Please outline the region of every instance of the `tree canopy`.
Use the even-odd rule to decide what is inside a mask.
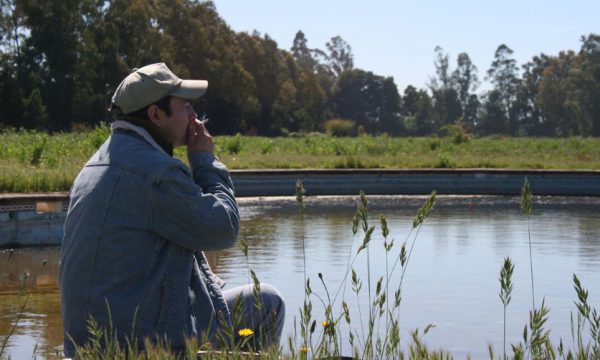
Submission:
[[[309,40],[299,29],[288,52],[266,34],[233,31],[219,15],[213,2],[185,0],[71,0],[55,1],[33,0],[0,0],[0,127],[34,128],[50,131],[69,131],[75,124],[94,125],[109,120],[106,110],[116,86],[134,68],[160,61],[165,62],[180,77],[206,79],[210,84],[208,93],[195,104],[197,110],[218,121],[211,122],[211,131],[220,134],[244,133],[274,136],[297,132],[323,131],[324,122],[333,118],[350,119],[368,133],[401,136],[434,134],[446,125],[460,125],[477,135],[500,134],[518,136],[600,136],[600,35],[591,34],[582,37],[580,51],[566,50],[556,55],[540,54],[520,67],[512,57],[513,51],[505,44],[499,45],[486,75],[493,88],[480,94],[476,93],[480,84],[478,70],[466,52],[458,54],[455,65],[441,47],[434,48],[434,75],[427,89],[408,86],[400,95],[393,78],[377,75],[367,69],[356,69],[351,46],[341,36],[332,36],[323,49],[309,46]]]

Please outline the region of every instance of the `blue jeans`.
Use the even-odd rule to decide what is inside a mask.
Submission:
[[[260,301],[260,310],[256,305],[252,284],[241,286],[223,291],[223,296],[232,314],[232,319],[236,336],[236,340],[242,342],[245,338],[237,334],[240,329],[250,329],[254,333],[246,343],[252,346],[252,350],[258,351],[262,348],[265,349],[273,345],[278,346],[281,336],[283,328],[285,316],[285,307],[284,300],[280,292],[270,285],[261,282],[259,295]]]

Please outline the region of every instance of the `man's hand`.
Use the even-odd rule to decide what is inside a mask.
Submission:
[[[189,123],[187,134],[187,146],[188,152],[199,152],[197,151],[205,152],[214,153],[214,143],[212,137],[206,129],[203,122],[197,119],[195,119]]]

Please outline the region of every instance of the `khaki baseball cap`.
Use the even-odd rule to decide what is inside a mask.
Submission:
[[[196,99],[202,96],[205,92],[209,83],[205,80],[183,80],[178,77],[167,67],[165,63],[156,63],[133,70],[120,84],[117,88],[112,98],[112,103],[119,107],[123,114],[128,114],[143,108],[148,105],[153,103],[168,95],[175,96],[187,99]]]

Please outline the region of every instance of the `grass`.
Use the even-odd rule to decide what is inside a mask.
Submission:
[[[276,138],[231,136],[215,136],[215,152],[230,169],[296,169],[319,168],[331,169],[342,168],[475,168],[600,170],[600,139],[579,137],[560,139],[536,138],[512,138],[498,137],[472,138],[458,142],[451,137],[402,138],[364,136],[352,138],[340,138],[317,134],[301,137]],[[106,124],[84,132],[60,133],[52,135],[38,132],[5,129],[0,131],[0,192],[67,191],[80,169],[111,132]],[[185,162],[185,148],[178,148],[174,154]]]
[[[171,352],[167,343],[145,343],[146,351],[140,350],[136,339],[123,345],[118,342],[112,329],[103,328],[91,319],[89,323],[89,342],[76,350],[79,358],[94,359],[192,359],[200,358],[221,359],[337,359],[344,355],[357,359],[452,359],[452,355],[444,350],[430,350],[422,340],[435,325],[429,324],[412,332],[408,340],[400,339],[399,310],[402,303],[402,284],[412,257],[418,253],[415,249],[421,228],[434,208],[436,196],[435,190],[415,214],[411,229],[402,243],[389,238],[390,231],[384,214],[380,215],[378,224],[369,224],[367,197],[362,193],[352,223],[352,233],[356,242],[349,254],[344,277],[336,289],[328,288],[324,279],[327,275],[319,273],[317,283],[320,291],[314,290],[305,274],[305,300],[302,308],[298,309],[301,330],[299,339],[296,335],[287,339],[287,349],[272,346],[256,355],[252,346],[252,331],[239,329],[235,325],[227,334],[244,333],[244,339],[235,341],[233,336],[223,338],[217,350],[204,339],[189,340],[185,352],[176,354]],[[557,345],[552,343],[546,325],[551,312],[543,299],[537,308],[534,301],[532,273],[532,306],[519,343],[511,344],[512,354],[507,353],[506,340],[506,313],[513,289],[512,276],[515,266],[507,256],[500,270],[500,285],[499,296],[503,305],[504,319],[504,344],[501,356],[489,345],[489,359],[600,359],[600,314],[588,301],[588,293],[574,273],[573,282],[577,299],[575,303],[576,311],[571,313],[572,348],[565,348],[562,338]],[[354,269],[355,263],[366,262],[369,271],[369,248],[376,245],[370,241],[376,230],[381,232],[386,253],[384,274],[369,274],[362,280]],[[521,197],[521,206],[524,216],[528,217],[532,214],[531,191],[526,182]],[[259,299],[260,282],[254,271],[247,266],[254,288],[255,310],[262,311]],[[10,333],[1,341],[0,356],[27,306],[27,300],[14,315],[14,324]],[[305,190],[299,181],[296,186],[296,197],[299,207],[299,215],[303,222],[306,209],[303,199]],[[349,296],[357,296],[357,308],[350,309],[345,300],[345,289],[348,284],[352,290]],[[316,319],[311,315],[314,304],[323,307],[324,319]],[[342,331],[348,331],[348,347],[342,344]],[[241,251],[248,258],[248,243],[242,243]],[[367,298],[368,304],[359,303]]]

